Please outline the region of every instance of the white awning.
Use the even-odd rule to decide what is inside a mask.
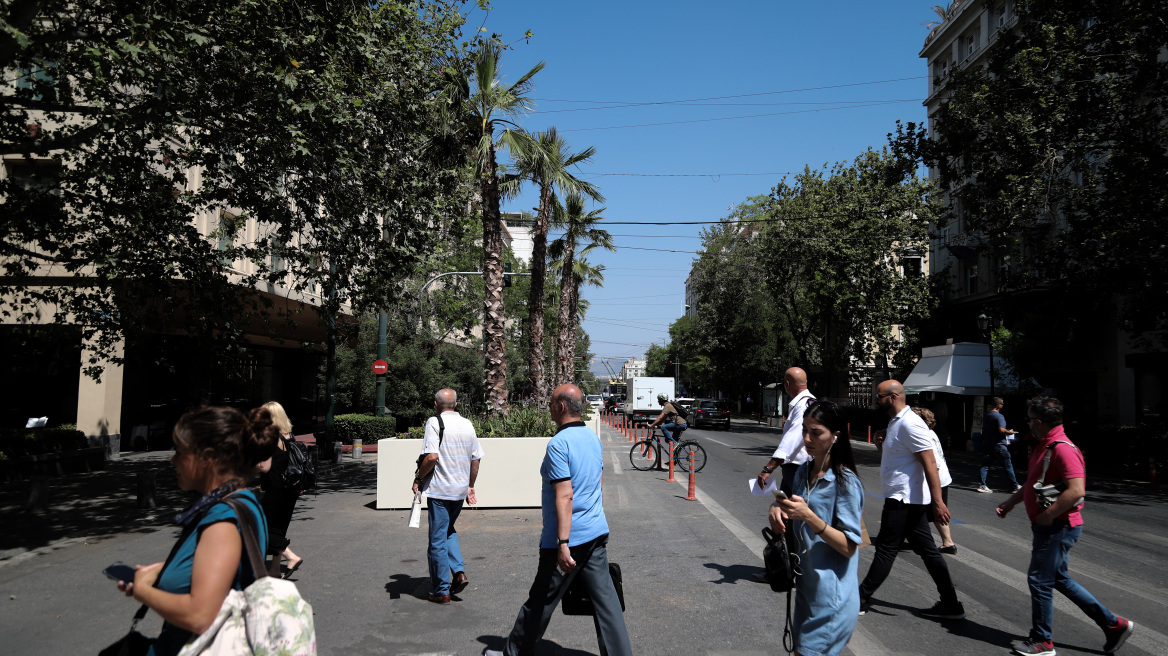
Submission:
[[[905,391],[911,393],[930,392],[942,392],[964,395],[990,395],[990,361],[988,344],[962,342],[953,344],[922,348],[922,357],[904,383]],[[994,391],[1000,393],[1017,388],[1017,383],[1013,378],[1004,374],[1001,359],[994,354]]]

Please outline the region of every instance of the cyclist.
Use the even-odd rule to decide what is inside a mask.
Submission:
[[[650,426],[652,428],[661,427],[666,441],[671,447],[673,443],[687,427],[686,421],[679,413],[673,402],[670,402],[664,394],[659,394],[657,398],[658,402],[662,407],[662,411]]]

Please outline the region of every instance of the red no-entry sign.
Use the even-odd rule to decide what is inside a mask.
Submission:
[[[381,375],[385,374],[388,370],[388,363],[385,361],[380,359],[375,361],[372,365],[372,369],[375,374]]]

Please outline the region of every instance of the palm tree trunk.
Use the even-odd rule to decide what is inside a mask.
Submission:
[[[480,182],[483,206],[483,242],[484,252],[483,275],[485,294],[483,329],[487,404],[488,411],[502,411],[507,407],[508,393],[506,365],[505,320],[502,290],[503,286],[503,272],[502,259],[503,253],[502,232],[496,158],[492,149]]]
[[[551,187],[541,187],[539,206],[535,221],[531,275],[528,307],[529,317],[529,328],[528,333],[530,340],[529,360],[530,384],[535,401],[540,408],[547,409],[549,393],[544,363],[544,294],[546,278],[546,257]]]
[[[577,280],[574,274],[572,280],[570,305],[569,314],[569,331],[568,350],[566,358],[567,368],[564,378],[569,382],[575,383],[577,379],[575,367],[575,353],[577,342],[577,328],[579,320],[578,309],[579,288],[582,282]]]
[[[575,240],[567,237],[565,246],[560,278],[561,286],[560,300],[559,327],[557,342],[558,361],[557,366],[557,386],[573,382],[571,357],[573,357],[575,337],[575,322],[571,320],[572,310],[572,291],[574,284],[574,277],[573,273]],[[568,235],[573,231],[569,228]]]

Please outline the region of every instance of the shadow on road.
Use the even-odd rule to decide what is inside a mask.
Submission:
[[[593,652],[563,647],[557,643],[549,640],[542,639],[536,643],[534,654],[538,656],[593,656]],[[506,636],[483,635],[476,639],[483,644],[485,649],[503,650],[506,642]]]
[[[758,584],[758,581],[753,577],[765,573],[765,569],[761,567],[748,565],[722,565],[715,563],[705,563],[704,567],[714,570],[723,578],[716,580],[712,580],[711,583],[718,584],[735,584],[741,581],[745,581],[754,584]]]
[[[1026,637],[1017,635],[988,626],[966,618],[962,620],[937,622],[951,634],[982,642],[1000,649],[1009,650],[1011,641],[1018,640]],[[877,613],[889,615],[896,615],[889,612],[885,609],[894,609],[906,612],[913,615],[918,615],[922,609],[873,598],[870,602],[869,614]]]
[[[389,594],[391,599],[399,599],[404,595],[413,597],[422,600],[427,599],[430,582],[428,577],[412,577],[407,574],[395,574],[390,576],[391,581],[385,584],[385,590]]]

